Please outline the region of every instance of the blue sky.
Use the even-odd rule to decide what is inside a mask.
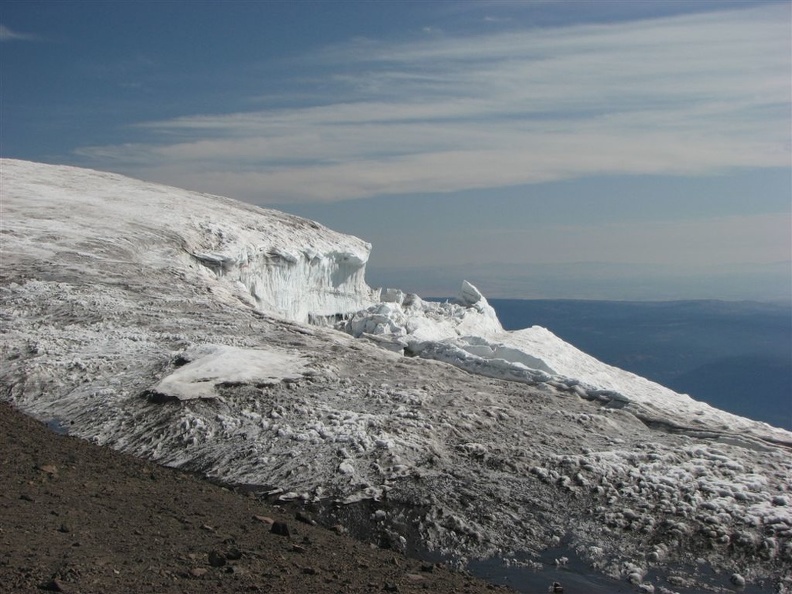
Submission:
[[[0,6],[0,148],[3,156],[85,166],[224,195],[306,216],[372,242],[371,284],[395,285],[425,295],[451,295],[466,277],[491,296],[632,299],[713,298],[789,299],[792,294],[791,8],[789,2],[546,0],[525,1],[299,2],[46,2],[5,0]]]

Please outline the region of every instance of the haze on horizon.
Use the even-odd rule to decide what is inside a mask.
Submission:
[[[84,166],[231,197],[305,216],[373,243],[369,284],[395,286],[425,295],[450,295],[466,277],[491,297],[634,299],[792,299],[792,74],[792,7],[788,1],[588,1],[332,2],[100,3],[9,0],[0,5],[0,63],[3,75],[0,108],[0,151],[4,157]]]

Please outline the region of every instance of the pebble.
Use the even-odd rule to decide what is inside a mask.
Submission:
[[[38,467],[38,471],[39,470],[51,476],[57,474],[58,470],[56,466],[51,464],[46,464],[48,465],[43,465]]]
[[[213,567],[223,567],[226,563],[226,557],[220,553],[214,550],[209,553],[208,558],[209,564]]]
[[[284,522],[274,521],[271,528],[271,533],[282,536],[288,537],[290,536],[290,532],[287,524]]]
[[[52,579],[52,580],[41,585],[40,588],[43,590],[53,592],[67,592],[67,590],[61,581],[57,579]]]
[[[307,524],[314,526],[318,524],[313,518],[306,514],[300,511],[297,511],[295,517],[296,520],[301,522]]]
[[[254,519],[260,522],[271,525],[274,523],[274,520],[270,517],[258,515],[254,515],[253,518]]]

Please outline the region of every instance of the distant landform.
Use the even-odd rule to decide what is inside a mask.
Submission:
[[[792,430],[792,305],[752,302],[735,302],[707,300],[655,302],[489,299],[505,329],[512,330],[537,325],[545,327],[561,338],[604,362],[632,372],[730,412]]]

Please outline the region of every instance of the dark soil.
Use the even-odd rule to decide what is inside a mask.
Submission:
[[[330,530],[297,520],[294,513],[245,493],[215,485],[189,474],[150,463],[58,433],[0,402],[0,591],[7,594],[53,591],[72,593],[196,593],[200,592],[345,593],[408,592],[471,593],[503,589],[449,569],[376,548]],[[272,523],[285,523],[289,536],[274,533]]]

